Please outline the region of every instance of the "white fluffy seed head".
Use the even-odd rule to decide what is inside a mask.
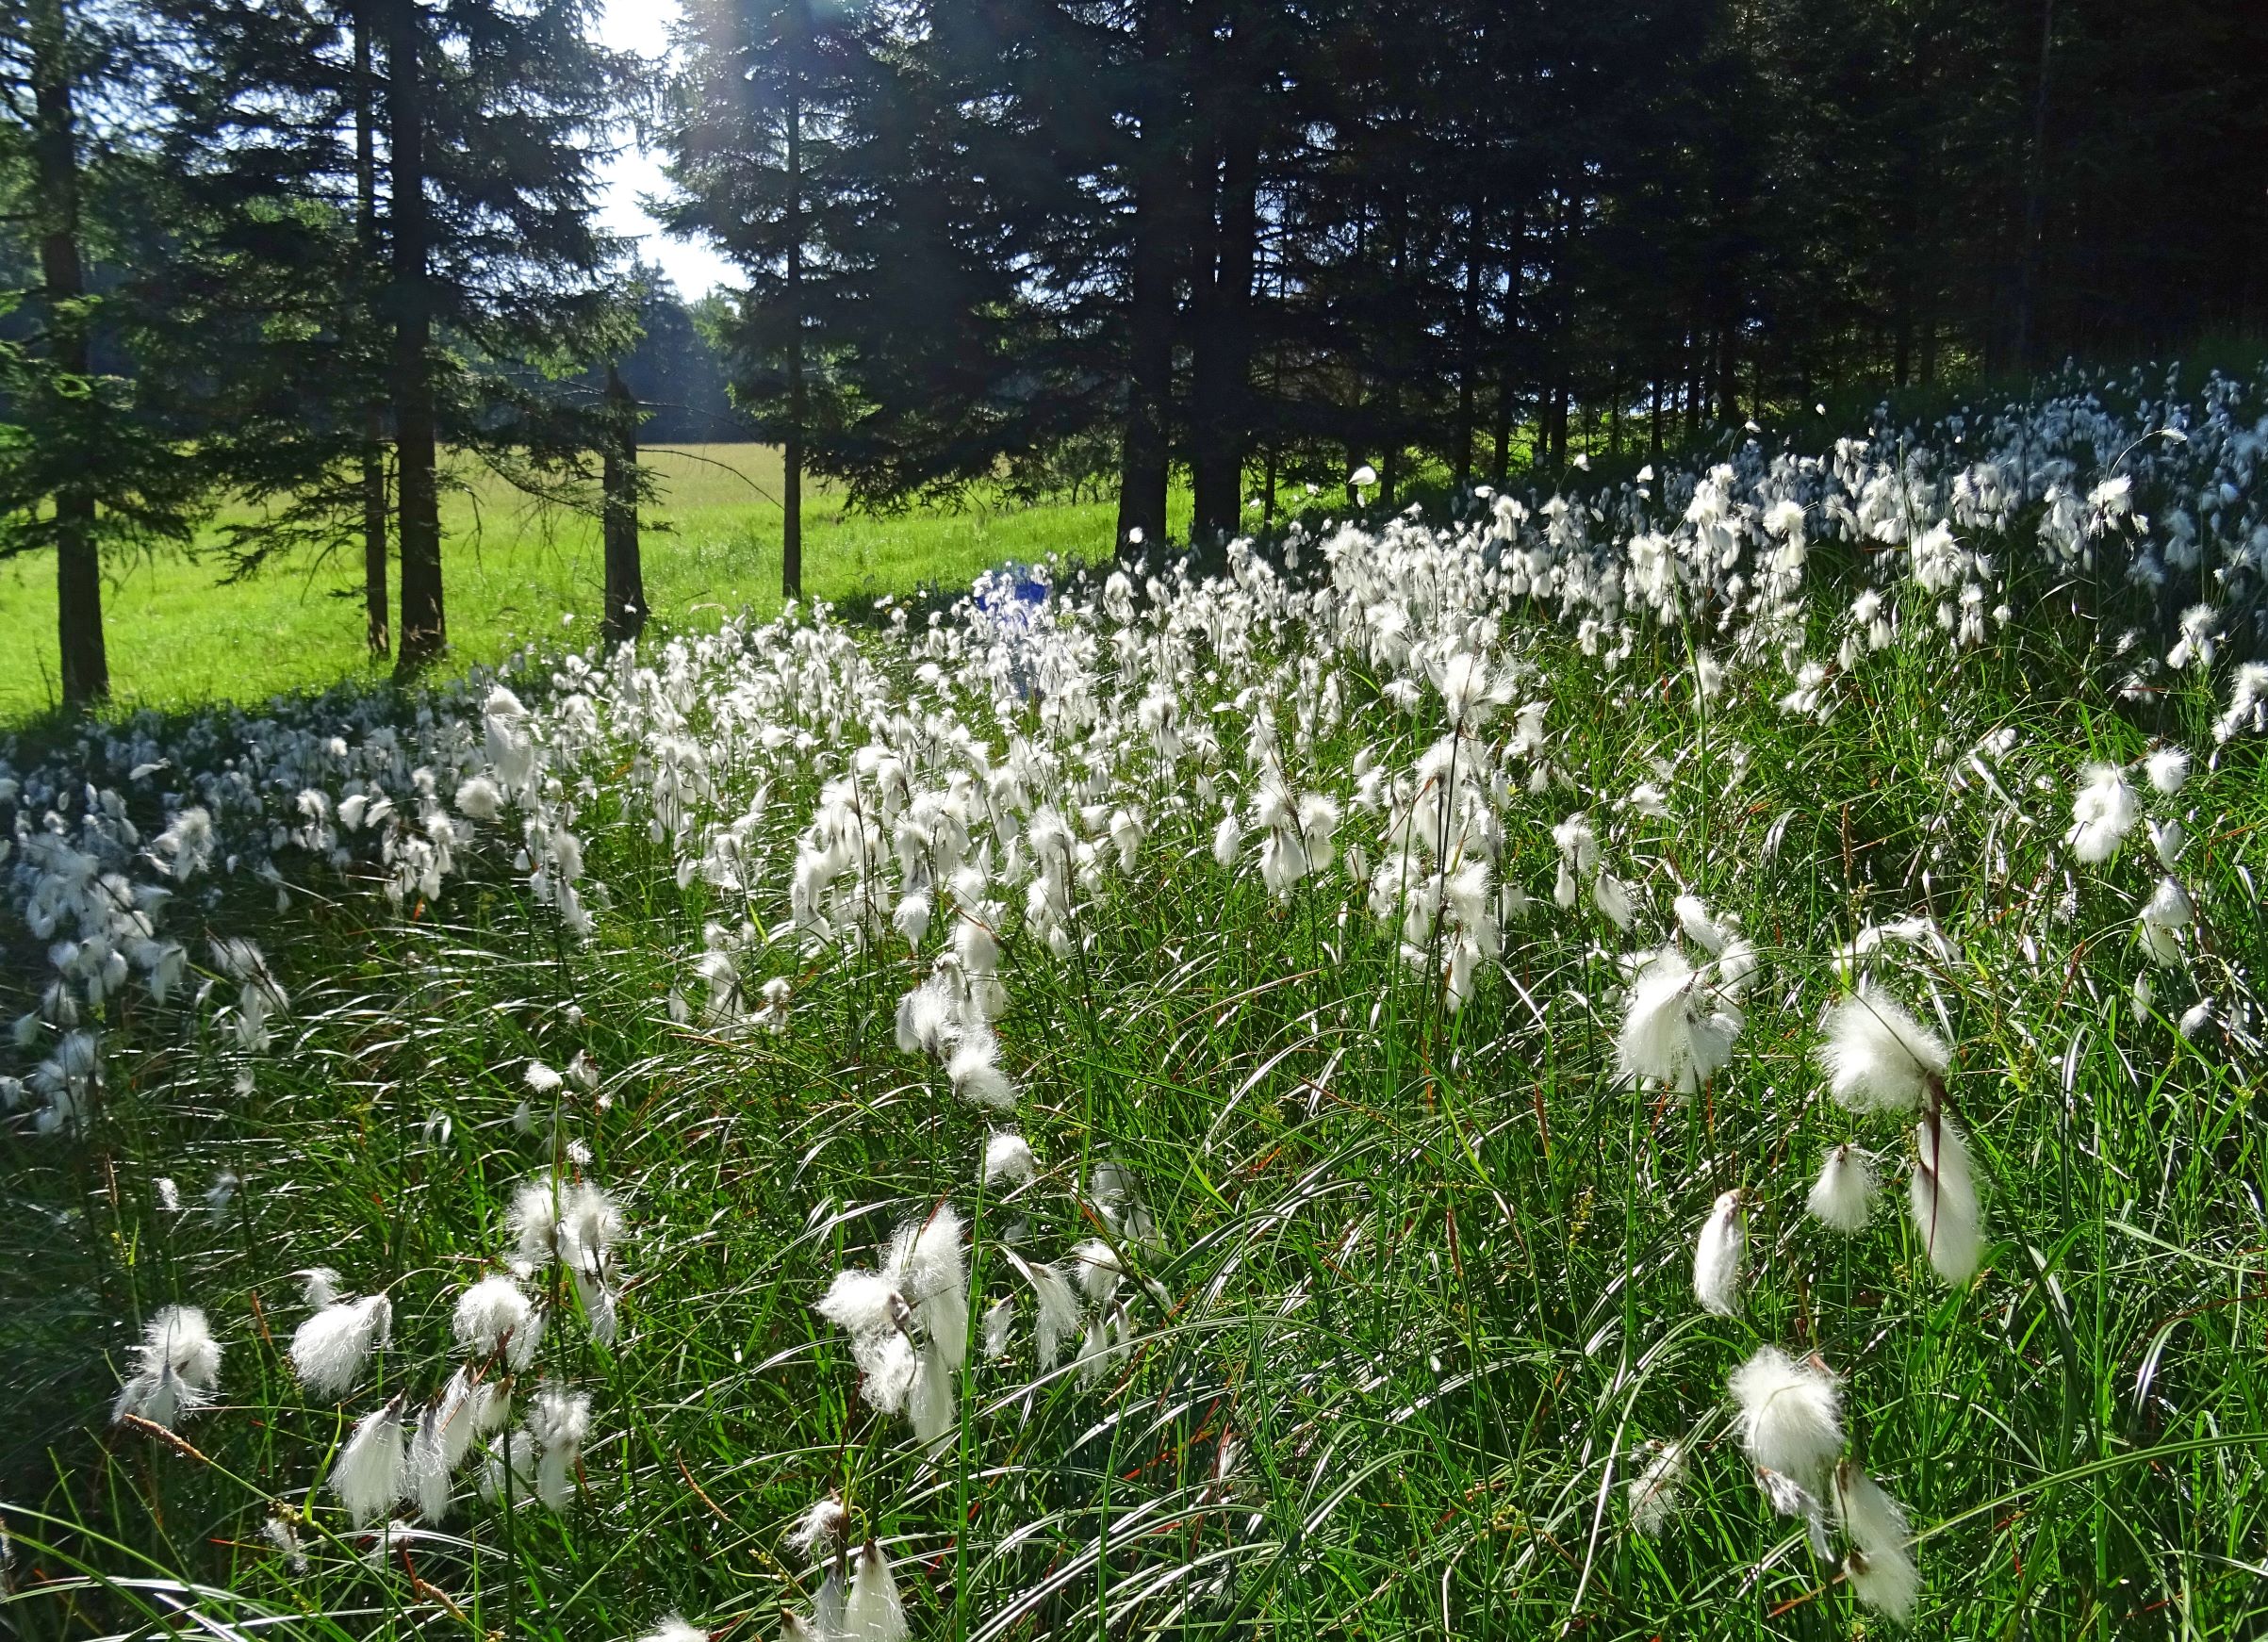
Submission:
[[[1909,1112],[1920,1108],[1949,1067],[1949,1052],[1941,1039],[1922,1026],[1891,994],[1868,981],[1830,1010],[1816,1059],[1828,1076],[1832,1097],[1855,1113]]]
[[[1116,1293],[1123,1276],[1123,1268],[1116,1253],[1108,1242],[1099,1238],[1081,1242],[1074,1251],[1080,1286],[1090,1300],[1098,1303],[1107,1301]]]
[[[1073,1285],[1056,1266],[1043,1262],[1018,1263],[1035,1296],[1034,1345],[1036,1361],[1043,1372],[1051,1371],[1060,1360],[1063,1344],[1078,1332],[1080,1305]]]
[[[910,1631],[890,1563],[877,1542],[870,1539],[859,1553],[845,1605],[843,1631],[857,1642],[907,1642]]]
[[[973,1035],[960,1044],[946,1063],[946,1071],[958,1097],[987,1110],[1011,1111],[1017,1097],[1013,1083],[996,1064],[997,1043],[987,1033],[980,1036]]]
[[[1901,1549],[1887,1549],[1872,1553],[1855,1548],[1845,1555],[1844,1573],[1858,1600],[1897,1624],[1910,1622],[1917,1603],[1920,1591],[1920,1573],[1910,1553]]]
[[[671,1614],[663,1617],[650,1632],[639,1638],[639,1642],[709,1642],[710,1632],[687,1621],[679,1615]]]
[[[983,1164],[983,1178],[987,1184],[1003,1178],[1014,1185],[1028,1182],[1036,1174],[1036,1160],[1029,1145],[1020,1134],[1009,1131],[992,1133],[987,1143]]]
[[[460,1347],[483,1361],[503,1352],[506,1365],[517,1371],[532,1365],[544,1330],[541,1314],[509,1274],[497,1273],[471,1285],[458,1299],[452,1318],[453,1332]]]
[[[1712,917],[1703,902],[1696,895],[1685,894],[1675,897],[1673,911],[1685,934],[1713,957],[1720,955],[1732,934],[1731,930]]]
[[[1681,1093],[1691,1093],[1730,1061],[1734,1043],[1746,1023],[1741,1009],[1710,987],[1679,952],[1667,948],[1644,958],[1630,984],[1625,1017],[1617,1040],[1619,1076],[1627,1082],[1649,1078]]]
[[[1829,1228],[1848,1236],[1863,1231],[1870,1220],[1880,1187],[1870,1160],[1853,1145],[1846,1142],[1830,1152],[1807,1198],[1807,1207],[1812,1216]]]
[[[536,1447],[535,1492],[542,1502],[554,1511],[564,1511],[570,1498],[571,1478],[591,1426],[589,1396],[548,1384],[535,1394],[526,1417],[526,1429]]]
[[[1974,1277],[1985,1247],[1982,1208],[1975,1185],[1965,1141],[1949,1118],[1940,1117],[1934,1125],[1925,1121],[1915,1128],[1917,1161],[1909,1178],[1909,1197],[1915,1228],[1933,1270],[1948,1286],[1963,1287]]]
[[[1685,1470],[1686,1450],[1684,1441],[1658,1444],[1645,1467],[1628,1485],[1629,1509],[1634,1528],[1650,1537],[1659,1537],[1678,1508]]]
[[[386,1515],[402,1493],[405,1468],[403,1427],[394,1404],[363,1417],[339,1453],[330,1479],[330,1486],[357,1528]]]
[[[2122,771],[2115,764],[2098,764],[2085,767],[2073,805],[2074,820],[2065,839],[2081,863],[2095,864],[2109,861],[2140,816],[2139,804]]]
[[[1008,1295],[995,1300],[987,1307],[984,1317],[984,1353],[987,1358],[996,1360],[1006,1356],[1011,1346],[1016,1305],[1014,1295]]]
[[[787,1547],[800,1555],[825,1560],[842,1544],[847,1530],[847,1513],[838,1495],[830,1493],[807,1508],[785,1537]]]
[[[1754,1465],[1794,1480],[1815,1495],[1820,1491],[1828,1470],[1839,1456],[1843,1444],[1838,1389],[1832,1375],[1815,1363],[1798,1361],[1772,1346],[1762,1347],[1730,1376],[1729,1388],[1734,1402],[1744,1444]]]
[[[391,1305],[384,1295],[333,1303],[302,1322],[293,1335],[288,1353],[302,1384],[310,1395],[325,1401],[341,1397],[354,1382],[372,1349],[386,1343],[390,1335]]]
[[[1834,1498],[1837,1516],[1847,1536],[1863,1551],[1873,1553],[1891,1549],[1903,1550],[1910,1538],[1910,1528],[1902,1507],[1853,1460],[1846,1459],[1837,1466],[1834,1480]]]
[[[2178,793],[2187,780],[2190,767],[2190,757],[2183,748],[2169,746],[2154,750],[2145,761],[2145,770],[2150,785],[2161,794],[2170,796]]]
[[[134,1351],[138,1368],[122,1385],[113,1406],[114,1422],[135,1416],[169,1429],[210,1404],[218,1380],[222,1347],[211,1335],[204,1313],[197,1307],[166,1306],[152,1317]]]
[[[1699,1236],[1694,1261],[1693,1286],[1696,1298],[1705,1311],[1723,1317],[1736,1316],[1739,1306],[1739,1291],[1746,1238],[1744,1197],[1736,1189],[1719,1195]]]
[[[1622,880],[1610,871],[1602,869],[1593,882],[1592,892],[1594,905],[1618,929],[1626,931],[1631,928],[1635,915],[1631,895]]]
[[[907,1412],[917,1440],[926,1445],[937,1442],[955,1427],[956,1414],[953,1370],[945,1362],[934,1338],[918,1352],[912,1384],[908,1396]]]
[[[847,1269],[838,1272],[827,1292],[814,1306],[821,1315],[853,1336],[896,1329],[911,1318],[911,1307],[899,1292],[896,1276],[856,1269]]]

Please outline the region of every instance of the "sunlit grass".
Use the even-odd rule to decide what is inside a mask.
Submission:
[[[272,694],[386,677],[363,646],[359,549],[326,561],[273,564],[252,581],[222,586],[225,566],[214,558],[166,556],[113,566],[105,588],[106,633],[114,696],[120,708],[178,708],[219,699],[255,703]],[[540,506],[485,470],[444,497],[444,587],[453,666],[496,662],[523,641],[557,639],[566,616],[587,627],[603,613],[603,565],[596,521],[558,507]],[[964,585],[980,570],[1009,561],[1108,553],[1116,515],[1109,502],[1023,504],[989,492],[956,507],[878,516],[848,511],[823,486],[806,485],[803,583],[808,598],[830,599]],[[642,542],[646,587],[655,616],[683,631],[703,631],[744,608],[767,616],[780,608],[781,465],[777,449],[751,445],[694,445],[646,452],[659,492]],[[0,724],[46,711],[58,698],[52,557],[34,554],[0,563]]]
[[[2133,656],[2020,566],[2013,624],[1959,649],[1918,601],[1896,643],[1853,656],[1824,719],[1783,709],[1778,659],[1740,663],[1705,708],[1694,689],[1698,629],[1650,620],[1612,670],[1534,609],[1491,608],[1489,649],[1548,710],[1549,745],[1504,766],[1501,878],[1530,895],[1460,1013],[1341,864],[1272,895],[1248,834],[1224,869],[1193,757],[1169,769],[1133,730],[1132,644],[1095,643],[1094,710],[1113,734],[1110,799],[1143,802],[1152,829],[1128,871],[1110,862],[1061,956],[1010,915],[999,1033],[1041,1175],[1005,1194],[977,1172],[993,1119],[954,1099],[936,1063],[897,1047],[893,1014],[941,937],[807,950],[785,931],[789,881],[824,794],[869,732],[933,746],[917,789],[964,767],[935,714],[967,711],[998,758],[1016,734],[1086,752],[1060,695],[975,688],[975,665],[928,679],[880,632],[831,654],[855,711],[725,645],[660,706],[671,663],[607,705],[603,738],[556,773],[586,846],[596,932],[577,943],[528,889],[518,814],[463,842],[463,877],[392,913],[369,882],[295,858],[289,906],[244,871],[167,910],[176,934],[256,933],[293,997],[271,1053],[246,1054],[208,1009],[109,1004],[114,1068],[84,1141],[10,1134],[4,1374],[17,1393],[4,1498],[18,1559],[7,1617],[36,1637],[183,1630],[298,1636],[637,1637],[673,1609],[716,1635],[768,1637],[819,1581],[781,1541],[797,1513],[830,1488],[893,1553],[917,1637],[1880,1637],[1892,1633],[1765,1502],[1727,1417],[1726,1376],[1761,1344],[1821,1355],[1841,1377],[1850,1452],[1905,1503],[1919,1537],[1922,1636],[2252,1637],[2268,1622],[2268,1395],[2259,1003],[2268,798],[2258,737],[2215,743],[2216,681],[2193,673],[2121,695]],[[441,1381],[453,1296],[503,1250],[514,1187],[558,1167],[615,1190],[627,1217],[620,1339],[593,1343],[554,1268],[539,1371],[591,1393],[596,1425],[568,1512],[463,1498],[447,1522],[354,1534],[322,1487],[353,1419]],[[846,1340],[811,1310],[835,1272],[949,1197],[973,1228],[973,1311],[1019,1289],[1008,1251],[1050,1259],[1106,1227],[1091,1188],[1101,1161],[1122,1166],[1159,1228],[1127,1251],[1132,1353],[1096,1377],[1036,1368],[1027,1295],[1007,1359],[971,1363],[949,1438],[929,1453],[861,1402]],[[1948,1288],[1902,1207],[1901,1123],[1859,1119],[1826,1098],[1813,1056],[1841,953],[1868,924],[1929,917],[1949,944],[1884,947],[1889,981],[1953,1045],[1948,1101],[1975,1145],[1992,1245],[1974,1281]],[[1253,719],[1271,714],[1299,784],[1348,801],[1339,845],[1380,849],[1383,822],[1353,809],[1357,754],[1404,773],[1446,731],[1439,692],[1392,699],[1387,667],[1289,618],[1171,677],[1249,813]],[[1737,919],[1764,957],[1732,1062],[1691,1099],[1627,1087],[1615,1071],[1623,957],[1668,939],[1680,890]],[[2063,841],[2079,770],[2164,743],[2194,754],[2188,786],[2137,802],[2185,824],[2196,936],[2139,1002],[2135,909],[2161,874],[2139,828],[2113,862],[2079,867]],[[188,1451],[103,1425],[133,1324],[168,1302],[207,1305],[228,1345],[223,1404],[184,1426]],[[286,1363],[299,1269],[321,1261],[395,1301],[394,1342],[341,1405],[308,1397]],[[1554,900],[1554,823],[1586,809],[1640,904],[1632,931]],[[1757,1194],[1740,1315],[1701,1314],[1690,1288],[1695,1229],[1730,1187]],[[1852,1140],[1883,1155],[1887,1199],[1848,1241],[1804,1217],[1802,1198],[1825,1150]],[[744,983],[791,982],[784,1032],[705,1022],[696,960],[719,940],[742,952]],[[1649,1439],[1693,1441],[1684,1508],[1659,1540],[1632,1531],[1623,1490]],[[1832,654],[1860,551],[1815,545],[1805,652]],[[666,743],[697,742],[715,779],[674,840],[650,797]],[[587,1049],[605,1080],[523,1103],[530,1059],[560,1067]],[[746,895],[685,868],[740,819]],[[28,1009],[46,952],[23,940],[0,1004]],[[806,751],[767,748],[742,714],[812,732]],[[300,1526],[304,1573],[262,1535],[279,1512]],[[1330,668],[1345,715],[1329,721],[1298,665]],[[515,681],[541,706],[571,688],[539,664]],[[2228,1017],[2187,1035],[2175,1023],[2202,996]],[[1625,801],[1654,782],[1667,818]]]

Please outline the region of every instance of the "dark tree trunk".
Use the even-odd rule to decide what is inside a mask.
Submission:
[[[1718,334],[1717,361],[1717,407],[1720,418],[1729,424],[1740,421],[1737,378],[1737,361],[1733,322],[1728,320]]]
[[[1191,460],[1194,512],[1192,541],[1218,542],[1237,533],[1241,512],[1243,469],[1249,432],[1252,287],[1257,255],[1258,142],[1257,121],[1241,87],[1231,89],[1232,102],[1224,127],[1210,269],[1198,271],[1199,309],[1192,383]]]
[[[2050,102],[2050,76],[2056,0],[2042,0],[2041,40],[2030,137],[2027,159],[2022,233],[2019,248],[2013,326],[2013,365],[2019,371],[2029,370],[2031,365],[2034,291],[2044,200],[2046,132]]]
[[[1477,200],[1468,207],[1464,250],[1464,280],[1461,305],[1456,413],[1452,465],[1455,487],[1462,492],[1471,483],[1481,357],[1480,301],[1483,208]]]
[[[363,448],[358,458],[363,523],[367,649],[373,657],[386,656],[391,649],[387,556],[387,490],[385,463],[386,411],[383,403],[374,401],[366,407]],[[375,264],[379,246],[376,207],[375,122],[372,29],[368,0],[356,7],[353,17],[355,92],[354,109],[357,200],[357,242],[366,269]]]
[[[604,637],[607,643],[616,645],[635,640],[646,618],[646,598],[643,590],[636,476],[638,406],[612,362],[606,371],[605,443],[602,452],[602,524],[605,592]]]
[[[783,453],[782,596],[788,600],[801,598],[802,520],[802,486],[807,407],[802,352],[800,207],[801,200],[800,92],[791,85],[786,114],[786,166],[790,227],[787,238],[786,279],[789,323],[786,366],[789,392],[789,422]]]
[[[424,117],[419,9],[417,0],[387,0],[388,138],[391,162],[391,304],[394,329],[392,369],[396,425],[398,537],[401,565],[397,676],[413,675],[446,648],[436,467],[436,428],[429,355],[432,321],[424,176]]]
[[[1511,432],[1514,419],[1514,391],[1512,360],[1508,350],[1500,353],[1495,392],[1491,483],[1501,489],[1508,479]]]
[[[64,373],[83,378],[90,364],[85,318],[74,305],[86,292],[79,233],[80,193],[70,56],[72,32],[65,0],[40,0],[29,15],[34,76],[34,163],[45,324],[52,361]],[[95,501],[91,491],[71,485],[53,497],[57,566],[58,650],[64,705],[75,710],[106,699],[109,687],[102,610]]]
[[[1170,10],[1164,0],[1146,0],[1140,26],[1147,83],[1139,97],[1126,320],[1128,352],[1117,529],[1118,552],[1133,558],[1164,546],[1170,454],[1168,419],[1172,394],[1175,205],[1183,184],[1175,174],[1175,137],[1156,78],[1165,73]]]
[[[1510,448],[1516,408],[1515,381],[1524,280],[1525,237],[1525,209],[1515,211],[1508,225],[1506,284],[1499,323],[1491,480],[1500,489],[1508,479]]]

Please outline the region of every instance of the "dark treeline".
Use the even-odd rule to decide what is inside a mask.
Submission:
[[[369,645],[413,672],[446,646],[439,506],[448,450],[471,454],[528,487],[613,520],[635,484],[592,454],[631,447],[636,410],[604,392],[604,369],[634,349],[649,285],[594,222],[597,166],[641,85],[642,65],[597,43],[594,5],[576,0],[14,0],[0,8],[0,186],[8,197],[7,263],[21,268],[0,364],[8,427],[0,446],[0,551],[55,549],[64,697],[74,706],[107,694],[98,564],[105,551],[188,544],[222,500],[250,505],[220,533],[220,550],[239,574],[284,550],[352,550],[362,559]]]
[[[684,9],[671,63],[642,66],[596,43],[596,0],[5,0],[0,5],[0,241],[17,308],[1,337],[0,550],[56,550],[68,698],[102,694],[98,555],[120,545],[185,540],[216,497],[259,504],[224,544],[244,567],[283,547],[359,548],[371,644],[414,668],[443,644],[436,452],[454,449],[602,517],[634,570],[639,422],[647,440],[716,436],[725,383],[741,426],[786,451],[785,586],[799,587],[801,479],[825,475],[874,508],[947,496],[976,482],[1117,494],[1121,546],[1162,541],[1170,480],[1187,474],[1200,548],[1277,510],[1279,492],[1374,465],[1390,505],[1422,471],[1461,484],[1563,464],[1579,443],[1653,452],[1769,408],[1839,392],[2021,373],[2069,354],[2136,354],[2261,330],[2268,233],[2268,10],[2205,0],[701,0]],[[672,228],[714,241],[741,275],[695,317],[593,226],[594,163],[635,123],[670,155]]]
[[[1566,457],[1571,424],[1651,448],[1768,404],[1838,389],[2024,370],[2067,353],[2156,350],[2261,321],[2268,211],[2249,171],[2268,148],[2268,10],[2183,0],[2139,8],[2111,0],[964,0],[949,5],[756,0],[689,8],[670,127],[682,229],[710,234],[750,275],[732,330],[744,399],[800,460],[884,502],[1015,467],[1107,470],[1119,490],[1122,536],[1161,534],[1169,471],[1189,472],[1199,539],[1231,531],[1277,484],[1376,463],[1388,502],[1420,459],[1463,480]]]

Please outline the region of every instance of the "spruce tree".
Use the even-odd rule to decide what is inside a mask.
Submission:
[[[734,400],[759,436],[782,448],[782,591],[791,599],[802,592],[802,483],[843,419],[840,393],[830,372],[830,333],[824,317],[833,303],[847,198],[847,156],[884,81],[873,53],[879,25],[861,5],[834,6],[808,0],[729,0],[687,9],[679,32],[686,67],[670,96],[664,135],[678,192],[665,210],[675,231],[706,237],[733,263],[748,283],[731,297],[723,338],[733,359]]]
[[[51,549],[56,555],[61,696],[66,707],[84,709],[109,695],[101,587],[105,549],[187,542],[203,493],[195,467],[162,419],[139,402],[128,369],[152,318],[127,292],[99,288],[89,280],[90,246],[120,245],[145,229],[156,185],[132,89],[150,67],[150,40],[128,13],[94,10],[78,0],[22,0],[0,10],[0,161],[19,201],[31,254],[0,298],[0,307],[28,309],[29,329],[0,347],[0,381],[11,422],[0,432],[0,555]]]

